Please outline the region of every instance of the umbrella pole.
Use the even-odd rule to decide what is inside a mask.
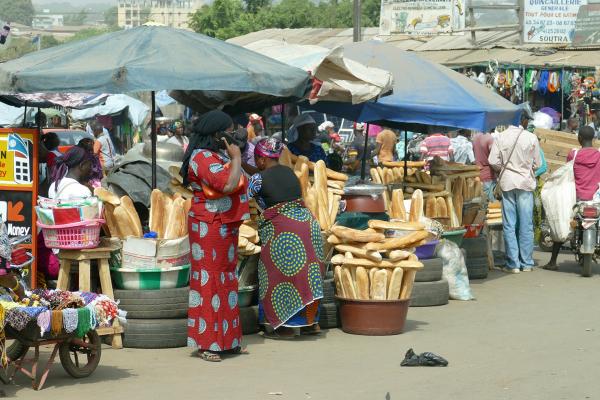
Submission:
[[[407,144],[408,146],[407,139],[407,132],[408,131],[404,130],[404,176],[406,179],[407,175]]]
[[[287,144],[287,137],[285,127],[285,104],[282,104],[281,107],[281,121],[282,137],[282,141]]]
[[[25,101],[24,110],[23,120],[22,125],[25,129],[26,126],[27,118],[28,105],[27,101]]]
[[[361,181],[365,181],[366,177],[366,171],[367,153],[368,149],[369,131],[369,124],[367,123],[366,125],[365,138],[363,155],[361,163]]]
[[[151,91],[151,145],[152,179],[152,189],[157,189],[157,145],[156,122],[156,114],[155,107],[156,109],[155,91]]]

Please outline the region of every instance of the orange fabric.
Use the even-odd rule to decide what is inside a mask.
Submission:
[[[249,124],[248,128],[247,126],[248,140],[249,142],[254,140],[256,137],[256,135],[253,127],[252,124]]]
[[[379,161],[393,161],[394,157],[393,155],[396,144],[396,137],[395,133],[390,130],[382,130],[377,136],[376,141],[381,147],[378,156]]]
[[[102,152],[101,153],[102,147],[102,143],[97,140],[94,141],[93,151],[96,156],[98,156],[99,159],[102,167],[104,168],[104,160]]]

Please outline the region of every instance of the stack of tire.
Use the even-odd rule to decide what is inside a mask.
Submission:
[[[470,280],[483,279],[487,278],[489,270],[488,257],[488,243],[485,236],[480,236],[473,238],[465,238],[462,243],[461,247],[465,253],[465,260],[469,278]]]
[[[323,282],[323,297],[320,304],[320,313],[319,324],[321,328],[326,329],[336,328],[340,325],[338,317],[338,308],[335,299],[335,284],[332,272],[328,272]]]
[[[114,290],[115,299],[120,300],[119,307],[127,312],[127,322],[123,336],[123,346],[129,348],[138,348],[151,349],[184,347],[187,343],[187,318],[189,291],[189,287],[182,288],[151,290]]]
[[[449,300],[449,286],[447,281],[443,277],[443,263],[441,258],[424,259],[418,260],[423,263],[424,267],[416,273],[415,280],[411,296],[410,307],[421,307],[438,306],[448,304]]]

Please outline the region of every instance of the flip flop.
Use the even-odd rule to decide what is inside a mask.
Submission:
[[[207,351],[202,351],[204,352],[199,351],[198,353],[198,357],[205,361],[210,362],[221,362],[222,360],[219,354],[213,352]]]

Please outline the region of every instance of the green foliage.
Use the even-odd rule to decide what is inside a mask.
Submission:
[[[85,9],[81,9],[77,14],[69,15],[64,18],[64,24],[67,26],[79,26],[84,25],[85,22],[87,18],[87,13]]]
[[[0,20],[3,22],[14,22],[26,25],[31,26],[32,21],[35,11],[31,0],[0,0]]]
[[[89,28],[78,31],[75,35],[65,40],[64,43],[82,40],[114,31],[119,29],[116,27],[111,27],[107,28]],[[63,44],[60,41],[59,44]]]
[[[104,23],[110,27],[114,27],[118,26],[118,8],[117,6],[113,6],[108,9],[104,12]]]
[[[51,35],[43,35],[41,38],[41,48],[44,49],[56,46],[62,44],[62,43],[53,36]]]
[[[273,28],[305,28],[309,27],[322,28],[351,28],[353,21],[353,0],[324,0],[317,4],[310,0],[282,0],[275,4],[268,0],[245,0],[245,4],[240,0],[215,0],[212,5],[206,5],[191,16],[189,26],[197,32],[224,40],[259,30]],[[375,26],[379,25],[380,0],[363,0],[362,6],[363,12],[363,26]]]

